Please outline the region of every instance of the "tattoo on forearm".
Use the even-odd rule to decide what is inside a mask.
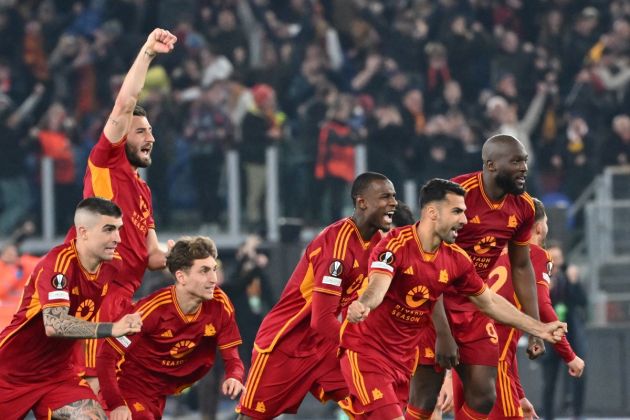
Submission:
[[[107,416],[100,405],[95,400],[85,399],[74,402],[52,412],[52,419],[59,420],[79,419],[94,420],[107,420]]]
[[[95,323],[79,319],[68,314],[69,308],[64,306],[56,306],[58,307],[45,308],[43,311],[43,319],[45,328],[52,328],[54,332],[54,336],[72,338],[96,338],[96,332]]]
[[[112,124],[116,126],[119,125],[119,122],[116,120],[112,118],[109,118],[109,120]]]

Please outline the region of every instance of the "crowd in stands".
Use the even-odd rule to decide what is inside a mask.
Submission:
[[[148,174],[158,225],[166,227],[186,221],[223,225],[226,209],[225,153],[231,148],[239,151],[242,172],[244,215],[247,229],[259,229],[264,221],[265,147],[277,144],[280,154],[282,215],[303,218],[313,225],[324,225],[343,214],[349,182],[354,178],[356,144],[366,144],[368,169],[385,173],[401,192],[403,181],[449,176],[480,169],[480,145],[488,136],[500,132],[514,135],[528,147],[530,172],[528,190],[541,197],[560,194],[570,201],[578,198],[582,190],[605,165],[630,165],[630,4],[629,0],[350,0],[4,0],[0,6],[0,236],[6,237],[27,218],[39,221],[40,157],[54,158],[58,233],[63,234],[71,222],[68,218],[79,198],[87,154],[98,138],[123,77],[145,35],[153,27],[165,27],[178,36],[178,46],[172,54],[158,59],[150,70],[140,102],[147,110],[157,142]]]

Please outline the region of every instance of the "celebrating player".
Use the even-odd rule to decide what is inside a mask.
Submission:
[[[349,306],[347,320],[341,332],[341,366],[352,395],[348,407],[356,414],[365,418],[390,419],[402,419],[404,406],[409,394],[409,379],[416,366],[420,332],[431,324],[430,316],[437,299],[447,289],[455,290],[467,297],[487,315],[554,342],[563,336],[566,325],[558,321],[546,325],[523,314],[488,288],[476,272],[470,257],[454,243],[459,231],[466,223],[465,190],[457,184],[447,180],[433,179],[423,186],[421,193],[421,220],[414,225],[395,229],[383,238],[371,254],[368,287],[359,299]]]
[[[150,64],[157,54],[169,53],[178,39],[166,29],[155,29],[147,38],[125,78],[100,138],[90,153],[84,181],[83,197],[97,196],[111,199],[122,208],[125,228],[121,233],[121,245],[119,251],[125,260],[120,274],[112,285],[99,315],[100,320],[116,320],[131,304],[131,298],[140,285],[146,269],[161,269],[165,267],[165,253],[159,248],[155,227],[150,188],[138,175],[138,169],[148,167],[151,163],[151,153],[155,140],[144,109],[136,105]],[[91,385],[98,391],[98,383],[90,378],[95,377],[96,345],[87,341],[85,359],[86,374]],[[67,238],[73,238],[75,234],[71,229]]]
[[[507,245],[510,258],[515,291],[525,313],[538,320],[538,309],[534,276],[529,254],[528,242],[534,219],[534,207],[532,199],[525,191],[527,171],[527,154],[524,147],[516,138],[506,135],[496,135],[487,140],[482,147],[483,170],[454,178],[466,191],[466,215],[469,222],[458,235],[457,244],[466,251],[471,258],[479,275],[485,280],[502,251]],[[438,345],[445,344],[447,348],[435,348],[435,353],[445,367],[451,367],[460,362],[453,377],[455,408],[456,414],[465,407],[459,414],[461,418],[475,417],[480,418],[486,417],[492,408],[495,398],[496,367],[498,363],[498,340],[493,321],[479,311],[465,297],[447,291],[444,295],[444,304],[448,317],[446,323],[441,303],[436,308],[434,319],[438,337]],[[440,374],[434,372],[433,361],[422,358],[412,381],[408,419],[427,418],[433,410],[436,394],[442,381]],[[532,358],[544,353],[544,345],[538,337],[530,336],[528,352]],[[432,349],[435,344],[435,335],[431,331],[426,334],[421,344],[422,349]],[[458,353],[453,350],[452,340],[454,336]]]
[[[167,258],[167,265],[175,280],[175,285],[161,289],[138,302],[134,307],[142,314],[143,326],[142,332],[133,336],[107,340],[99,352],[101,360],[97,367],[103,396],[111,413],[111,420],[147,419],[161,418],[167,396],[181,392],[204,376],[214,365],[216,349],[220,350],[225,365],[226,379],[222,386],[223,393],[234,398],[241,392],[244,368],[238,354],[238,346],[242,342],[235,320],[233,305],[225,293],[217,287],[217,250],[213,241],[205,237],[181,238],[176,242]],[[124,362],[116,372],[121,358]]]
[[[521,335],[520,331],[500,323],[496,323],[496,329],[499,341],[500,356],[498,367],[498,375],[496,387],[497,398],[489,419],[534,417],[535,413],[533,407],[526,397],[520,383],[516,355],[517,344]],[[534,269],[538,293],[538,301],[541,320],[545,322],[549,322],[558,320],[550,298],[549,287],[552,262],[550,255],[542,248],[548,232],[547,219],[543,203],[533,198],[535,207],[535,220],[530,241],[530,251],[532,264]],[[514,292],[511,279],[510,261],[508,255],[504,253],[498,260],[488,279],[488,285],[497,293],[516,306],[520,306]],[[554,348],[568,366],[569,374],[576,377],[581,376],[585,365],[584,361],[576,355],[564,336],[559,343],[555,344]]]
[[[237,408],[242,418],[271,419],[283,413],[295,413],[308,391],[321,401],[332,399],[338,402],[348,396],[348,390],[340,370],[337,354],[340,326],[339,315],[355,298],[366,277],[369,253],[381,237],[379,230],[389,230],[397,203],[394,186],[383,174],[368,172],[358,176],[352,186],[351,194],[354,205],[354,215],[336,222],[326,228],[309,244],[285,288],[279,301],[264,319],[256,337],[246,389]]]
[[[139,314],[126,315],[114,323],[92,322],[123,262],[116,249],[120,241],[120,232],[123,222],[120,208],[111,201],[99,198],[86,198],[78,204],[74,217],[77,238],[51,249],[36,266],[26,285],[20,305],[11,323],[0,334],[0,412],[5,420],[21,419],[33,408],[36,418],[92,418],[107,419],[89,386],[77,376],[72,367],[72,356],[76,338],[116,337],[140,331],[142,322]]]

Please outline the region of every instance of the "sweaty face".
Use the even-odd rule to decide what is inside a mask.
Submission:
[[[455,242],[457,238],[458,232],[467,222],[465,214],[466,205],[465,204],[464,197],[453,193],[447,193],[445,199],[437,203],[438,215],[436,222],[436,232],[443,242],[450,244]]]
[[[388,231],[392,225],[392,217],[397,206],[396,193],[393,184],[388,180],[376,180],[371,183],[364,193],[363,197],[367,206],[366,215],[372,226],[384,231]]]
[[[148,168],[151,164],[151,152],[155,139],[152,133],[152,129],[146,117],[134,116],[132,119],[131,127],[127,135],[126,150],[127,157],[131,165],[136,168]]]
[[[521,145],[516,145],[494,161],[497,171],[495,179],[498,186],[507,193],[517,195],[524,194],[526,187],[526,181],[528,169],[527,164],[527,154]]]
[[[211,256],[206,258],[194,260],[192,267],[187,272],[183,271],[183,279],[181,282],[185,291],[192,296],[199,298],[205,301],[212,299],[214,291],[218,281],[217,273],[218,265],[215,259]]]

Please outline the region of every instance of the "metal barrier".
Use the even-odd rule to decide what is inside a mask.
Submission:
[[[54,170],[54,160],[49,157],[43,157],[40,162],[41,168],[41,194],[42,216],[42,229],[43,239],[47,241],[52,241],[55,235],[56,229],[55,187],[54,186],[55,181]]]

